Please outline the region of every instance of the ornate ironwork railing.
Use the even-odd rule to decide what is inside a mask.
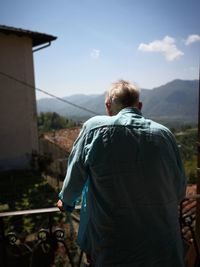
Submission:
[[[60,210],[56,208],[50,208],[30,210],[7,212],[0,213],[0,266],[5,267],[15,266],[26,267],[39,267],[56,266],[69,266],[73,267],[81,265],[82,256],[82,252],[76,250],[76,256],[70,248],[69,242],[67,241],[66,234],[63,228],[56,228],[53,224],[53,216]],[[28,216],[41,215],[41,214],[46,216],[48,222],[46,228],[39,229],[38,231],[33,234],[29,234],[29,239],[23,235],[19,236],[14,232],[9,230],[5,224],[8,217],[19,216]],[[72,219],[79,222],[80,218],[72,213],[71,215]],[[65,265],[64,265],[63,260],[63,254],[65,258]],[[62,263],[58,261],[62,258]],[[58,257],[59,253],[61,254],[60,258]],[[75,208],[80,210],[80,207]]]
[[[71,248],[70,244],[63,226],[59,228],[54,225],[53,216],[60,211],[56,207],[52,208],[7,212],[0,213],[0,267],[11,267],[15,266],[26,267],[38,267],[63,266],[80,267],[82,264],[83,253],[76,247],[75,253]],[[196,206],[197,202],[200,198],[200,195],[196,195],[192,196],[188,196],[180,205],[180,222],[183,239],[187,245],[187,251],[192,246],[195,255],[192,263],[191,255],[187,256],[186,263],[189,262],[187,266],[197,267],[200,262],[200,251],[195,231],[196,213]],[[40,215],[42,214],[47,220],[47,227],[43,228],[40,228],[32,234],[28,234],[28,238],[22,234],[17,236],[16,232],[10,230],[6,223],[6,218],[19,216],[19,217]],[[70,217],[78,223],[80,220],[79,216],[72,213]],[[58,260],[62,257],[62,262]],[[65,258],[65,263],[63,262],[63,258]],[[76,209],[80,209],[79,205]]]

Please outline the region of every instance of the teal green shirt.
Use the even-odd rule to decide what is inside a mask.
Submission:
[[[178,215],[178,205],[185,195],[186,180],[181,160],[174,136],[166,127],[143,117],[140,111],[134,108],[125,108],[115,116],[97,116],[90,119],[84,124],[81,132],[75,143],[68,161],[67,174],[61,191],[59,195],[66,206],[74,206],[76,199],[80,197],[83,189],[83,200],[78,238],[78,242],[82,250],[89,254],[95,262],[95,267],[179,267],[183,266],[183,254]]]

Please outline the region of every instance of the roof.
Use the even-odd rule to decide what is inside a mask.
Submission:
[[[73,128],[69,128],[58,130],[57,130],[53,132],[44,133],[42,137],[43,138],[48,140],[54,143],[67,152],[70,153],[72,149],[74,143],[80,132],[81,127],[71,127]]]
[[[200,198],[200,195],[197,194],[197,185],[195,184],[192,185],[188,184],[187,186],[186,195],[185,199],[181,202],[181,207],[180,205],[181,211],[181,218],[182,232],[183,238],[187,243],[191,243],[193,240],[193,238],[191,230],[192,230],[195,232],[196,212],[197,206],[197,199]]]
[[[53,41],[57,39],[57,37],[51,35],[43,34],[45,33],[34,32],[32,31],[19,28],[11,27],[3,25],[0,25],[0,33],[7,34],[12,34],[16,35],[20,37],[25,36],[30,37],[32,40],[32,45],[33,47],[44,44],[45,43]]]

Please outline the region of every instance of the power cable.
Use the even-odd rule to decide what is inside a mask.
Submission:
[[[19,83],[34,89],[47,95],[58,100],[68,104],[85,111],[95,115],[100,115],[94,111],[91,110],[79,105],[73,103],[69,101],[57,96],[50,93],[42,89],[34,87],[34,86],[18,79],[10,75],[0,71],[0,74]]]

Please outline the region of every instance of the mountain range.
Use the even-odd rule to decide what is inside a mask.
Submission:
[[[164,85],[151,89],[141,89],[141,99],[143,103],[143,107],[142,112],[145,117],[156,120],[156,121],[173,125],[178,123],[182,125],[185,124],[197,124],[198,114],[198,80],[184,80],[176,79]],[[101,94],[95,95],[78,94],[66,97],[63,98],[63,102],[57,99],[51,98],[45,98],[37,100],[37,107],[38,113],[43,112],[54,112],[71,119],[79,121],[83,121],[95,115],[83,109],[91,110],[97,114],[101,115],[105,114],[104,101],[105,97],[105,93]],[[84,107],[81,109],[77,108],[77,106]],[[72,106],[69,102],[73,104]]]

